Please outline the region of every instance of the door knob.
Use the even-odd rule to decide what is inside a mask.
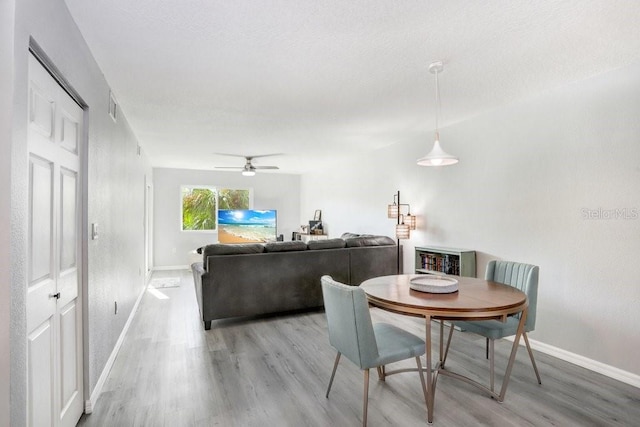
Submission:
[[[59,299],[60,297],[60,292],[58,292],[55,294],[50,295],[51,298],[54,298]]]

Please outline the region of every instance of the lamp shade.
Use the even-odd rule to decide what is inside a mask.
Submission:
[[[397,218],[399,214],[399,206],[395,203],[391,205],[388,205],[388,218]]]
[[[402,223],[397,225],[396,226],[396,238],[399,239],[409,239],[410,237],[410,229],[409,225]]]
[[[408,225],[410,228],[410,230],[416,230],[416,216],[410,214],[406,214],[408,215],[404,216],[404,223]]]
[[[425,156],[417,160],[417,164],[421,166],[443,166],[452,165],[458,163],[458,157],[452,155],[447,153],[441,148],[440,144],[439,139],[436,139],[433,147],[431,151]]]
[[[429,65],[429,71],[433,74],[435,74],[436,90],[436,100],[435,141],[432,150],[425,156],[417,160],[417,165],[424,166],[443,166],[452,165],[458,163],[458,158],[445,152],[440,145],[439,138],[440,95],[438,75],[443,69],[443,65],[442,61],[436,61]]]

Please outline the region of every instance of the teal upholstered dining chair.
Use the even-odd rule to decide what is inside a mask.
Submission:
[[[425,354],[425,342],[418,337],[395,326],[385,323],[372,324],[368,304],[364,290],[356,286],[349,286],[335,281],[329,276],[325,275],[321,279],[330,344],[337,350],[337,354],[326,394],[327,399],[342,354],[364,371],[363,427],[367,424],[368,391],[369,381],[369,368],[376,368],[380,379],[384,380],[386,376],[393,374],[407,371],[407,369],[399,369],[395,371],[386,371],[385,365],[414,357],[415,358],[426,404],[427,400],[427,394],[420,356]]]
[[[485,274],[485,280],[506,284],[519,289],[528,295],[528,309],[523,336],[525,344],[539,384],[541,384],[541,380],[529,342],[527,332],[533,331],[535,327],[537,302],[538,277],[539,271],[538,266],[508,261],[501,261],[493,260],[488,263]],[[468,321],[457,321],[451,322],[463,331],[475,333],[486,338],[487,354],[490,365],[490,389],[494,391],[494,341],[501,338],[516,335],[520,317],[519,313],[517,316],[509,316],[505,323],[498,320]],[[454,328],[452,327],[450,331],[447,349],[448,350]]]

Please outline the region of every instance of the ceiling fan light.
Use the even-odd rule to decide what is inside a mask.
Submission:
[[[251,170],[243,170],[242,173],[243,176],[253,176],[255,175],[255,171]]]

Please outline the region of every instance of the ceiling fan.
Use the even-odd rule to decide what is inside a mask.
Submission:
[[[241,170],[243,176],[254,176],[257,170],[275,170],[280,168],[277,166],[266,166],[259,165],[257,166],[252,164],[252,160],[257,158],[274,156],[281,155],[281,153],[261,155],[247,156],[233,154],[221,153],[215,153],[220,155],[244,158],[246,162],[244,166],[231,167],[221,166],[216,166],[215,169],[228,169]]]

